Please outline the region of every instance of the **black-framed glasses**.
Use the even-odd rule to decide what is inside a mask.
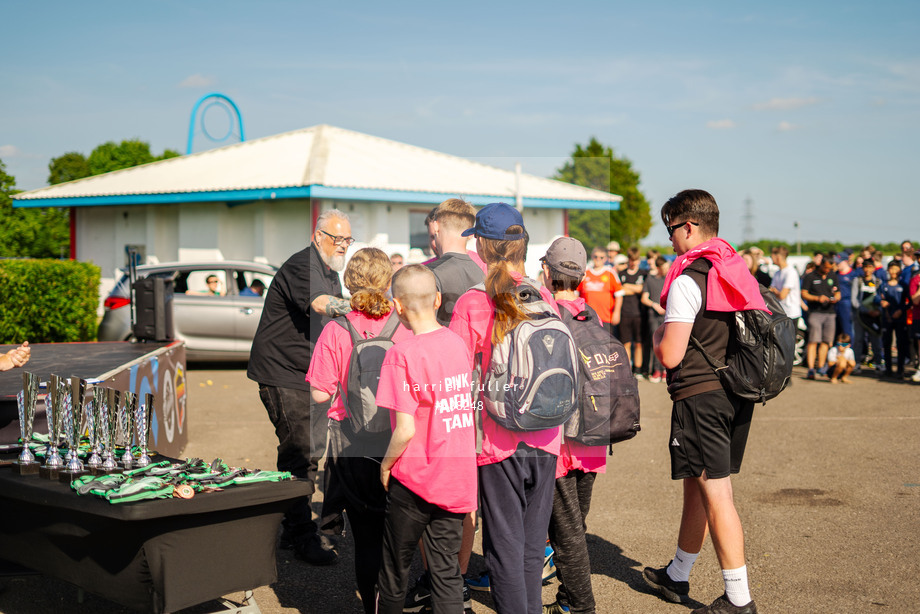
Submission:
[[[325,231],[321,230],[319,231],[332,239],[334,245],[338,246],[344,243],[347,247],[351,245],[356,241],[353,237],[346,237],[333,235]]]
[[[699,226],[699,223],[694,222],[690,221],[685,221],[675,225],[667,226],[666,227],[668,234],[668,238],[671,239],[675,231],[687,224],[690,224],[694,226]]]

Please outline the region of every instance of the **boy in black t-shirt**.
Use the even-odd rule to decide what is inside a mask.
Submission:
[[[823,258],[813,271],[803,275],[801,295],[808,308],[808,342],[806,348],[806,361],[808,368],[807,379],[815,380],[816,374],[827,375],[826,359],[829,348],[834,343],[836,324],[836,304],[842,299],[837,283],[837,276],[832,270],[832,262],[830,258]],[[817,372],[815,370],[817,358]]]

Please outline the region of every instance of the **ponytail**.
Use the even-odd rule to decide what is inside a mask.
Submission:
[[[352,294],[350,303],[352,308],[372,318],[377,319],[387,315],[391,310],[391,305],[385,294],[392,277],[392,266],[387,255],[382,250],[375,248],[363,248],[355,253],[350,259],[343,276],[345,285]]]
[[[523,269],[529,237],[524,232],[524,238],[516,240],[496,240],[480,237],[481,257],[489,265],[485,281],[486,292],[495,305],[495,318],[492,334],[492,344],[501,343],[505,335],[517,326],[520,322],[531,319],[519,302],[515,291],[516,283],[511,275],[511,271]],[[518,234],[525,231],[520,225],[507,228],[507,234]]]
[[[390,313],[391,309],[391,305],[384,293],[378,290],[370,289],[358,289],[352,296],[350,302],[352,309],[359,311],[374,319],[380,318]]]

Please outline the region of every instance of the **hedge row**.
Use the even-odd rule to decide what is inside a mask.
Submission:
[[[100,283],[100,268],[90,263],[61,260],[0,260],[0,344],[19,343],[27,339],[31,343],[88,341],[95,340],[97,327],[98,290]]]

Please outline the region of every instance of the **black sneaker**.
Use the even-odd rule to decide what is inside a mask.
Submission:
[[[756,604],[752,601],[743,606],[735,606],[728,600],[727,596],[723,594],[711,604],[705,607],[693,610],[691,614],[757,614]]]
[[[334,549],[325,546],[318,534],[314,534],[303,540],[295,543],[293,549],[296,557],[314,566],[322,566],[331,565],[337,562],[338,556]]]
[[[431,595],[430,582],[427,571],[421,574],[412,588],[408,591],[404,605],[403,612],[406,614],[417,614],[431,609]]]
[[[643,572],[643,577],[647,584],[658,592],[663,599],[675,603],[681,603],[686,599],[689,593],[689,581],[677,582],[671,579],[667,572],[668,564],[660,569],[654,569],[647,566]]]
[[[473,612],[470,586],[464,581],[462,590],[464,613],[467,614],[472,614]]]

